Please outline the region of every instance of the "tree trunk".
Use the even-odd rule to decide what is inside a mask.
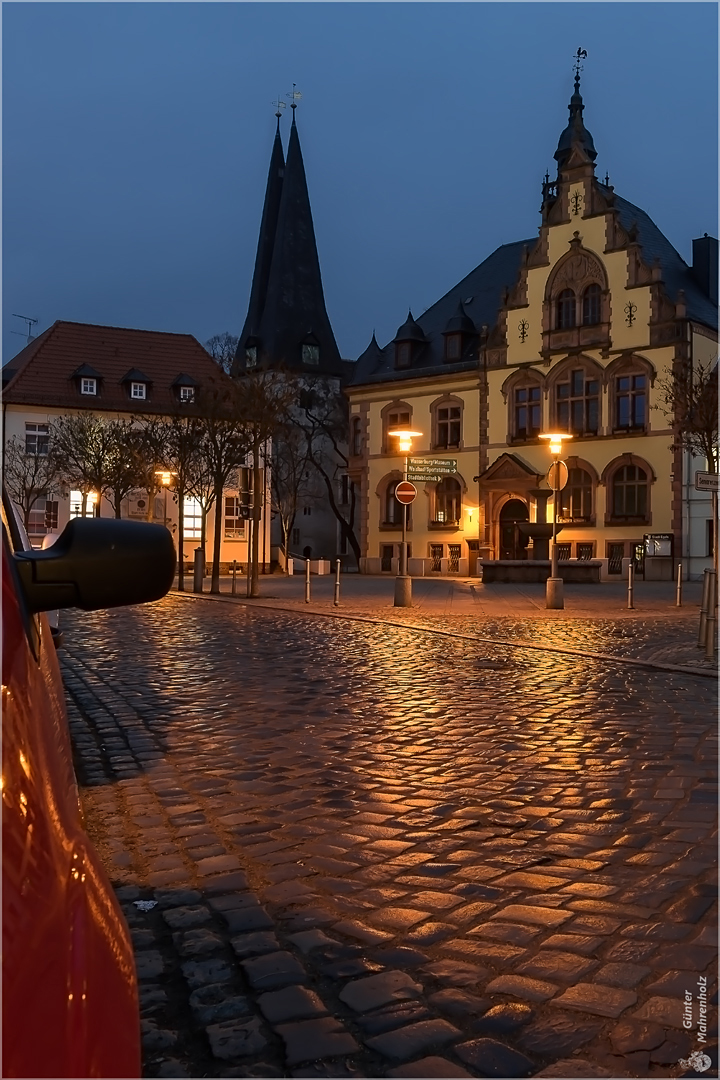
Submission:
[[[178,591],[184,591],[184,490],[176,489],[179,510],[178,527]]]
[[[260,522],[262,509],[262,501],[264,494],[261,490],[260,455],[260,444],[256,437],[253,446],[253,503],[252,518],[253,522],[252,539],[251,566],[250,597],[256,597],[260,596],[258,571]]]
[[[214,534],[213,541],[213,561],[210,592],[219,594],[220,590],[220,556],[222,535],[223,513],[223,492],[222,487],[218,493],[216,490],[215,507]]]

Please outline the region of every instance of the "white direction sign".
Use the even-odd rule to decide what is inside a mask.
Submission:
[[[695,489],[701,491],[718,492],[718,485],[719,473],[699,472],[695,472]]]

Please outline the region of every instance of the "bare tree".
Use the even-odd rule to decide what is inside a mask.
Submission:
[[[319,500],[320,495],[317,474],[311,462],[305,433],[296,425],[288,425],[273,442],[271,477],[272,510],[279,518],[283,541],[283,550],[287,560],[289,553],[289,540],[294,524],[300,500],[304,502]]]
[[[694,456],[706,459],[709,471],[718,473],[718,367],[716,358],[708,363],[694,365],[678,365],[672,373],[658,383],[659,397],[659,408],[673,425],[676,445],[688,451]]]
[[[276,371],[263,371],[245,375],[238,381],[239,403],[239,414],[245,427],[248,451],[252,462],[252,489],[254,493],[252,508],[252,540],[250,556],[250,579],[249,596],[259,597],[259,538],[264,494],[264,470],[266,454],[274,439],[280,435],[290,423],[290,414],[296,398],[297,390],[294,380],[284,373]]]
[[[239,339],[228,332],[225,332],[212,336],[205,344],[205,348],[210,355],[226,374],[230,374],[231,367],[234,359]]]
[[[51,452],[59,476],[66,482],[77,487],[82,495],[82,515],[86,514],[88,494],[95,491],[98,497],[97,512],[99,516],[102,497],[109,491],[113,445],[113,435],[110,425],[93,413],[84,413],[79,415],[60,417],[50,426],[50,442]]]
[[[30,513],[39,501],[51,494],[58,476],[55,458],[47,452],[43,453],[34,453],[28,452],[24,443],[14,435],[6,444],[3,459],[3,481],[10,495],[22,512],[26,531],[29,531]]]
[[[116,518],[121,518],[122,501],[135,489],[144,488],[147,480],[147,470],[144,455],[143,431],[131,420],[112,420],[107,423],[109,441],[108,446],[108,459],[106,471],[106,496],[113,508]]]
[[[308,458],[321,478],[326,490],[329,505],[339,524],[341,533],[354,555],[358,568],[361,552],[360,545],[355,532],[356,500],[355,484],[348,483],[348,502],[346,508],[338,498],[338,481],[347,473],[349,462],[347,449],[348,429],[348,404],[339,388],[320,380],[315,380],[304,388],[299,395],[299,409],[296,414],[296,422],[304,433],[308,449]]]

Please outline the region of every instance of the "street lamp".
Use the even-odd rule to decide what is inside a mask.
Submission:
[[[400,554],[395,586],[394,606],[403,607],[412,607],[412,582],[407,570],[407,543],[406,539],[407,525],[407,505],[416,497],[411,485],[407,485],[408,494],[407,501],[403,501],[395,490],[397,500],[402,506],[402,539],[400,547]],[[398,439],[398,448],[405,456],[403,474],[403,483],[407,484],[408,466],[408,456],[412,448],[412,438],[421,437],[422,433],[407,429],[390,429],[387,434]]]
[[[564,609],[563,582],[558,573],[557,528],[558,502],[560,487],[560,459],[563,441],[571,439],[572,435],[565,433],[551,433],[541,435],[540,438],[549,440],[549,446],[554,459],[551,471],[553,494],[553,528],[551,552],[551,572],[546,584],[546,609]]]
[[[164,524],[166,528],[168,527],[167,504],[168,489],[172,482],[172,477],[176,475],[176,473],[168,470],[155,470],[155,475],[160,478],[160,482],[164,489]]]

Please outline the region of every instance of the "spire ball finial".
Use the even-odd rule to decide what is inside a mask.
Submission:
[[[280,95],[278,95],[278,100],[272,103],[271,103],[277,110],[275,114],[278,120],[278,126],[282,113],[282,111],[286,106],[285,102],[281,100]]]
[[[575,92],[578,93],[580,84],[580,71],[584,69],[581,61],[587,58],[587,51],[579,47],[575,56],[574,66],[575,74]]]

